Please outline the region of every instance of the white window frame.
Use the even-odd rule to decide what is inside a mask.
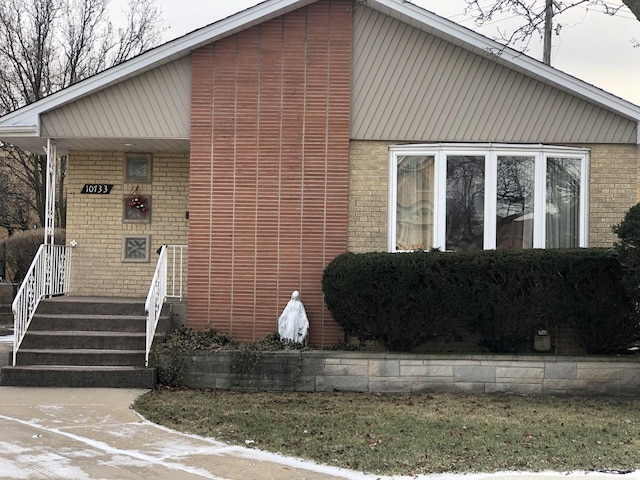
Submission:
[[[396,249],[396,235],[397,173],[398,157],[407,156],[433,156],[435,160],[434,173],[434,232],[433,247],[444,251],[446,243],[446,187],[447,157],[459,155],[464,156],[476,155],[485,157],[484,239],[484,250],[496,249],[497,167],[498,156],[521,156],[534,158],[534,229],[533,248],[545,248],[546,228],[545,214],[546,208],[546,181],[547,161],[548,157],[575,158],[581,160],[580,183],[580,225],[578,242],[580,247],[588,247],[588,205],[590,149],[538,144],[440,144],[400,145],[391,146],[389,150],[389,181],[388,248],[390,252],[403,251]]]

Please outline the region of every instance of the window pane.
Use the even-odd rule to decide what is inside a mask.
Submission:
[[[484,196],[485,156],[447,156],[446,221],[446,249],[454,251],[459,250],[482,249],[484,242]]]
[[[396,229],[396,250],[430,250],[433,245],[433,231],[434,217],[433,212],[434,190],[434,156],[404,156],[398,158],[397,175],[397,206]]]
[[[496,248],[520,249],[533,247],[534,197],[535,158],[519,156],[497,156],[497,163]]]
[[[574,248],[579,246],[580,212],[580,181],[581,159],[573,158],[548,157],[547,162],[546,197],[546,248]]]

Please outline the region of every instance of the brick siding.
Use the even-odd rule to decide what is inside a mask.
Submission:
[[[351,141],[349,216],[348,243],[349,250],[355,252],[386,251],[387,247],[389,146],[398,142]],[[579,145],[590,148],[589,225],[589,247],[610,247],[616,239],[611,226],[621,221],[628,209],[638,202],[640,148],[635,145]]]
[[[192,75],[189,288],[187,319],[190,327],[202,328],[210,324],[240,340],[250,341],[276,331],[278,317],[294,290],[299,290],[310,320],[310,343],[322,346],[342,341],[344,335],[325,308],[321,288],[322,270],[331,259],[346,250],[350,111],[351,31],[351,1],[322,0],[192,52]]]
[[[640,184],[638,180],[638,163],[640,159],[640,148],[635,145],[590,145],[591,153],[591,162],[589,200],[589,245],[593,247],[605,247],[610,246],[617,240],[612,231],[612,226],[621,221],[629,208],[639,202],[638,189]]]
[[[71,294],[83,296],[99,296],[146,297],[156,265],[156,250],[163,244],[187,244],[187,221],[185,217],[187,209],[189,166],[188,154],[155,154],[152,159],[153,181],[149,184],[140,184],[141,194],[151,196],[151,223],[123,223],[123,199],[137,185],[124,183],[124,154],[117,152],[72,152],[69,157],[67,185],[67,245],[74,239],[78,244],[73,253]],[[122,238],[126,235],[150,235],[151,243],[150,263],[122,263]],[[111,194],[106,195],[91,195],[79,193],[85,183],[114,184]]]
[[[361,253],[375,251],[387,252],[387,234],[389,189],[389,147],[393,143],[377,141],[352,141],[350,146],[349,199],[349,214],[348,247],[350,252]]]

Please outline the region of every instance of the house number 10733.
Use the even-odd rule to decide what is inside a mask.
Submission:
[[[83,194],[109,194],[114,186],[113,184],[84,184],[84,185],[80,193]]]

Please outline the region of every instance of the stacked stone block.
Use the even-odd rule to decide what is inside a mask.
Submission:
[[[457,356],[350,352],[291,351],[287,352],[253,352],[248,358],[246,352],[222,352],[206,354],[185,355],[182,361],[185,366],[183,381],[186,386],[198,388],[224,388],[250,390],[303,391],[329,392],[340,391],[385,393],[428,393],[441,392],[483,394],[518,394],[541,395],[545,394],[598,395],[640,395],[640,361],[613,357],[477,355],[461,355]]]

